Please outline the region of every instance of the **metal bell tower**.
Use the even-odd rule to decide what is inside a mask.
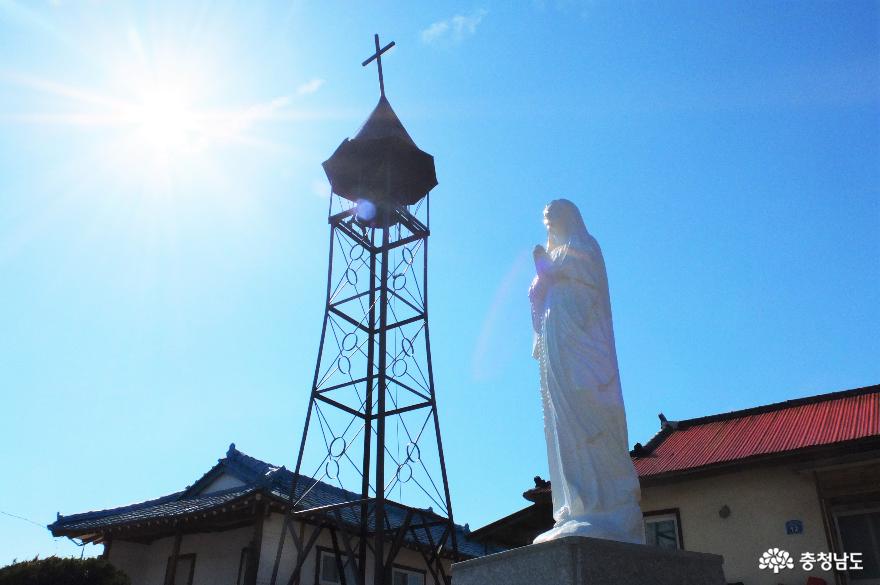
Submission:
[[[286,540],[292,541],[297,559],[288,583],[300,583],[304,561],[323,534],[329,537],[340,582],[344,585],[392,585],[392,566],[403,548],[421,556],[428,569],[426,581],[445,585],[451,579],[444,564],[459,556],[440,432],[431,359],[427,290],[430,213],[429,191],[437,184],[433,157],[417,147],[386,99],[381,57],[394,43],[381,48],[376,34],[374,54],[362,64],[378,63],[380,101],[355,137],[344,140],[323,166],[332,187],[329,217],[330,243],[326,305],[309,405],[272,578],[275,584]],[[314,527],[310,537],[291,529],[293,520]],[[334,485],[335,497],[318,496],[318,483]]]

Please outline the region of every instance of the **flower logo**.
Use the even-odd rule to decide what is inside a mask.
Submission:
[[[771,548],[761,555],[758,565],[759,569],[772,569],[775,574],[779,573],[780,569],[792,569],[794,565],[793,561],[790,555],[787,551],[776,548]]]

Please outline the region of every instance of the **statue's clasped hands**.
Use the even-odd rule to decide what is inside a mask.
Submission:
[[[536,271],[539,277],[547,272],[552,263],[552,261],[544,246],[538,244],[533,250],[533,255]]]

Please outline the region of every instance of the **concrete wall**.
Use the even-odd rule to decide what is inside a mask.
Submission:
[[[182,535],[180,554],[188,554],[192,553],[196,554],[193,585],[235,585],[237,577],[242,547],[246,547],[252,537],[253,529],[247,527],[223,532]],[[115,540],[110,549],[109,561],[127,573],[132,580],[132,585],[163,585],[168,558],[172,554],[173,537],[159,539],[148,545],[143,545]]]
[[[825,534],[816,488],[812,476],[798,473],[786,466],[742,471],[665,485],[642,487],[642,508],[644,512],[672,508],[679,508],[684,545],[687,550],[724,555],[724,570],[728,582],[742,582],[746,585],[804,584],[810,574],[834,583],[833,573],[814,569],[811,573],[802,570],[797,562],[802,552],[826,552],[830,550]],[[795,568],[775,575],[771,571],[757,569],[760,555],[773,546],[789,551],[795,562]],[[794,519],[803,521],[804,532],[798,535],[786,535],[785,522]],[[720,518],[719,511],[725,505],[730,508],[730,517]]]
[[[278,545],[278,541],[282,530],[283,516],[273,513],[264,523],[260,566],[257,578],[258,585],[268,585],[270,580]],[[289,534],[285,540],[284,551],[279,568],[278,583],[286,583],[295,565],[296,560]],[[396,564],[425,570],[425,562],[420,553],[405,548],[400,550],[395,560]],[[314,550],[308,556],[302,572],[302,584],[313,584],[316,568],[317,556]],[[332,540],[325,530],[318,538],[315,547],[332,548]],[[308,541],[315,527],[296,524],[297,534],[303,534],[303,542]],[[374,574],[372,565],[367,566],[367,582],[371,584]],[[446,561],[445,570],[450,574],[450,564]],[[427,574],[426,583],[430,583],[430,574]],[[340,541],[340,547],[344,546]]]
[[[238,574],[241,552],[249,543],[253,533],[251,526],[222,532],[182,535],[180,554],[196,554],[193,585],[235,585]],[[132,585],[163,585],[167,561],[172,552],[174,537],[166,537],[147,545],[115,540],[110,548],[109,561],[127,573],[132,578]],[[260,561],[257,577],[258,585],[268,585],[270,581],[283,521],[281,514],[271,514],[264,523]],[[278,583],[286,583],[294,568],[296,559],[292,542],[288,534],[286,539],[278,576]],[[421,554],[402,548],[395,562],[401,565],[424,570],[425,564]],[[314,583],[317,556],[314,549],[307,558],[302,574],[302,584],[307,585]],[[316,540],[316,546],[332,548],[332,541],[326,531]],[[304,530],[304,540],[308,540],[314,527],[296,524],[296,531]],[[372,567],[368,566],[368,583],[373,579]],[[450,570],[448,562],[446,568],[448,575]],[[425,581],[430,582],[430,574]]]
[[[124,571],[128,576],[132,578],[132,585],[139,585],[143,582],[135,578],[143,573],[144,569],[143,564],[146,560],[149,553],[149,546],[123,541],[114,541],[110,548],[109,557],[109,561],[118,568]]]
[[[222,474],[198,493],[203,494],[209,494],[228,489],[245,485],[242,481],[229,474]]]

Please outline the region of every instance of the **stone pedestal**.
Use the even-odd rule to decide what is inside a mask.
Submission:
[[[664,549],[652,546],[631,544],[593,538],[568,537],[544,543],[520,548],[455,564],[452,569],[453,585],[725,585],[721,556],[710,554]]]

